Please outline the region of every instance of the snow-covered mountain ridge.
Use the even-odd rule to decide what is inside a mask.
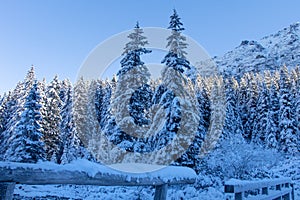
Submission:
[[[300,64],[300,23],[297,22],[277,32],[277,33],[266,36],[261,39],[257,41],[250,41],[246,40],[242,41],[240,45],[231,51],[227,52],[223,56],[214,58],[216,63],[219,68],[220,72],[226,75],[233,75],[239,77],[243,74],[247,72],[260,72],[265,70],[269,70],[273,71],[284,65],[285,65],[289,68],[292,68]]]

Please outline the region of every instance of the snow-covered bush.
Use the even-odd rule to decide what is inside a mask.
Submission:
[[[232,178],[245,179],[254,178],[257,176],[266,176],[266,170],[277,164],[281,157],[281,155],[273,150],[269,149],[262,148],[261,146],[251,143],[246,142],[241,138],[237,137],[233,137],[229,139],[220,142],[220,146],[212,152],[209,156],[206,161],[207,166],[211,172],[215,173],[225,179]]]

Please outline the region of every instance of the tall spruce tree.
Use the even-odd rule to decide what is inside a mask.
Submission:
[[[16,127],[17,123],[19,122],[21,118],[21,114],[24,110],[24,106],[25,100],[30,90],[33,85],[35,80],[35,76],[34,67],[32,66],[25,76],[24,81],[20,82],[18,82],[16,86],[12,92],[11,93],[9,101],[7,103],[7,110],[8,114],[6,120],[6,127],[4,132],[3,133],[3,138],[5,138],[8,140],[15,135]],[[4,154],[6,150],[4,149],[0,150]],[[8,142],[7,144],[6,142],[6,149],[9,145]]]
[[[48,112],[47,114],[48,108],[47,103],[48,101],[46,93],[47,91],[46,81],[44,78],[43,80],[38,82],[38,86],[40,93],[41,98],[40,102],[41,106],[40,113],[41,111],[42,122],[41,120],[40,124],[42,128],[41,131],[42,131],[42,135],[44,136],[48,130],[48,122],[47,118]]]
[[[241,79],[245,78],[246,84],[242,83],[241,82],[242,92],[242,98],[240,102],[241,103],[242,103],[241,107],[242,111],[242,117],[244,128],[244,133],[245,131],[244,137],[248,140],[250,141],[252,137],[252,132],[254,127],[256,115],[256,109],[258,97],[258,86],[256,76],[252,73],[248,73],[250,74],[245,74],[243,78]]]
[[[275,84],[276,84],[274,80],[271,84],[270,89],[269,96],[270,94],[269,101],[269,107],[267,120],[266,125],[266,133],[265,142],[267,147],[271,148],[278,149],[278,143],[279,129],[278,125],[279,121],[278,122],[279,104],[278,89]]]
[[[168,40],[167,47],[169,47],[169,51],[162,61],[162,63],[166,65],[168,67],[170,67],[182,73],[186,71],[186,69],[191,69],[190,64],[188,60],[186,60],[186,54],[187,54],[185,50],[187,47],[186,38],[180,33],[184,30],[183,25],[175,9],[174,8],[173,13],[170,17],[170,21],[168,29],[171,29],[172,33],[171,34],[167,39]]]
[[[257,111],[256,114],[253,128],[252,135],[252,141],[255,143],[263,145],[265,141],[267,129],[268,115],[270,107],[269,102],[270,102],[269,97],[270,99],[269,91],[265,82],[262,82],[261,84],[260,91],[257,102],[256,111]]]
[[[87,110],[88,100],[87,94],[88,90],[88,82],[81,77],[80,77],[78,81],[75,83],[74,90],[73,100],[74,108],[74,119],[77,133],[78,133],[81,138],[85,138],[85,133],[86,135],[88,131],[87,124],[88,114]],[[83,141],[83,143],[87,144],[88,142],[88,137],[87,140]]]
[[[108,123],[111,118],[111,109],[112,95],[112,91],[113,89],[109,81],[107,80],[108,81],[104,81],[100,84],[102,85],[100,92],[102,92],[98,95],[102,95],[100,96],[96,96],[99,100],[95,103],[97,103],[96,106],[98,106],[98,109],[101,108],[98,115],[99,119],[98,118],[100,125],[101,129],[104,129],[105,127]],[[101,101],[100,102],[100,97],[101,99]],[[102,96],[102,99],[101,97]]]
[[[76,131],[76,129],[73,116],[73,107],[72,90],[71,85],[69,85],[65,94],[65,102],[62,108],[61,112],[62,120],[60,124],[60,132],[61,132],[60,136],[62,143],[61,141],[60,151],[58,159],[58,163],[63,164],[69,163],[74,160],[80,158],[88,158],[87,153],[80,140]]]
[[[290,76],[288,70],[286,66],[285,66],[280,69],[280,80],[279,84],[280,86],[280,96],[279,101],[280,105],[279,120],[279,125],[280,133],[279,137],[280,149],[285,152],[289,153],[293,153],[297,152],[297,147],[296,142],[297,144],[296,131],[294,125],[292,109],[292,104],[291,83]]]
[[[116,135],[118,135],[114,141],[118,144],[122,143],[124,150],[133,149],[134,139],[127,134],[130,133],[136,137],[142,137],[144,133],[144,126],[148,123],[146,114],[149,106],[148,100],[151,99],[151,94],[149,90],[148,83],[150,78],[150,74],[148,68],[144,64],[140,56],[152,52],[144,47],[148,43],[145,36],[142,35],[143,31],[137,23],[132,33],[127,36],[130,40],[126,45],[124,49],[123,56],[124,56],[120,63],[122,68],[117,72],[118,78],[115,91],[112,94],[112,106],[113,116],[108,122],[109,129],[111,129],[113,125],[116,131]],[[106,129],[105,132],[107,133],[112,131]],[[113,84],[115,81],[112,81]]]
[[[60,140],[59,133],[60,135],[60,130],[59,126],[61,121],[60,108],[62,104],[59,95],[60,86],[59,85],[59,81],[57,76],[55,76],[55,78],[51,81],[46,90],[47,101],[46,104],[46,113],[44,116],[44,132],[43,139],[45,144],[46,156],[47,160],[55,162],[58,162],[58,156],[59,152]]]
[[[196,80],[197,80],[195,84],[195,90],[197,101],[198,101],[197,108],[199,112],[199,119],[197,131],[195,135],[195,137],[192,143],[187,150],[177,161],[178,164],[187,166],[192,168],[198,173],[200,172],[201,168],[201,163],[202,159],[200,153],[201,148],[207,132],[209,125],[210,115],[209,117],[210,107],[210,102],[207,95],[205,86],[204,81],[199,75]]]
[[[221,77],[213,77],[213,82],[210,99],[211,103],[211,109],[210,124],[209,128],[205,137],[205,140],[203,144],[201,149],[201,153],[202,157],[214,148],[217,143],[218,139],[221,137],[223,130],[224,123],[226,119],[226,97],[223,78]]]
[[[122,76],[121,75],[126,73],[130,70],[136,68],[141,68],[138,70],[142,73],[144,73],[149,74],[148,69],[144,66],[144,62],[142,62],[140,57],[142,54],[146,54],[151,52],[151,51],[143,47],[148,44],[148,41],[147,41],[145,36],[143,36],[143,31],[140,27],[138,21],[135,27],[134,26],[133,32],[128,35],[128,37],[130,40],[125,46],[123,54],[124,56],[120,63],[121,63],[121,68],[118,72],[117,74],[120,78]]]
[[[202,117],[203,115],[204,125],[203,124],[204,128],[207,131],[209,127],[210,122],[211,108],[211,103],[209,97],[209,88],[208,84],[210,84],[208,80],[202,79],[201,82],[200,91],[197,92],[197,97],[200,108],[203,112],[201,112]]]
[[[298,151],[300,151],[300,68],[298,65],[296,68],[291,71],[292,75],[291,77],[292,79],[292,105],[294,125],[295,128],[297,141],[298,141],[297,144]]]
[[[300,85],[296,87],[298,88],[298,90],[296,96],[297,102],[296,100],[295,109],[295,116],[296,132],[298,144],[297,142],[298,151],[300,152]]]
[[[97,84],[95,94],[95,106],[97,119],[99,123],[101,129],[102,128],[104,127],[103,122],[102,124],[103,118],[102,120],[103,115],[102,113],[104,109],[104,103],[105,105],[104,99],[104,95],[106,94],[104,90],[105,86],[105,82],[104,81],[99,79],[98,81],[97,79]]]
[[[41,120],[41,115],[40,113],[41,105],[39,102],[41,97],[40,97],[38,89],[37,82],[35,82],[32,87],[32,88],[27,96],[25,101],[24,110],[21,115],[21,119],[18,122],[14,133],[8,142],[10,144],[9,148],[6,152],[6,156],[7,160],[19,162],[25,162],[34,163],[40,160],[44,160],[45,156],[44,151],[44,144],[41,140],[42,136],[41,127],[39,123]]]
[[[181,155],[173,164],[195,167],[195,155],[201,150],[195,145],[199,146],[202,141],[203,134],[202,130],[198,131],[200,118],[199,117],[199,106],[195,92],[194,87],[192,83],[185,74],[186,70],[191,69],[189,62],[185,57],[186,53],[187,43],[185,43],[186,38],[180,33],[184,30],[183,25],[175,9],[174,8],[173,13],[170,17],[169,29],[171,29],[171,34],[167,39],[167,47],[169,47],[169,51],[162,61],[165,66],[162,72],[162,83],[160,89],[161,99],[159,100],[161,108],[164,108],[165,112],[165,122],[163,128],[158,136],[155,148],[160,149],[165,146],[168,146],[172,142],[174,146],[164,153],[156,157],[157,160],[162,159],[158,163],[169,160],[174,154]],[[179,137],[186,137],[186,145],[174,143]],[[183,132],[190,133],[185,136],[181,135]],[[189,120],[187,122],[186,118],[187,116]],[[158,123],[156,120],[154,123]],[[195,146],[190,146],[194,144]]]
[[[24,88],[24,82],[19,82],[15,88],[10,94],[11,94],[6,106],[7,106],[7,113],[6,124],[5,129],[3,133],[3,138],[7,140],[6,141],[3,146],[7,148],[5,149],[0,150],[4,152],[1,153],[5,154],[6,149],[11,145],[7,142],[15,135],[16,127],[21,118],[21,115],[24,109],[24,98],[26,94],[26,92]]]
[[[238,111],[237,97],[238,91],[238,85],[237,81],[233,78],[232,78],[225,81],[226,104],[226,117],[221,138],[221,139],[225,140],[233,137],[239,137],[243,136],[243,128],[241,119],[240,114]]]
[[[1,101],[0,99],[0,136],[1,134],[4,130],[5,130],[7,118],[8,117],[7,114],[7,108],[6,104],[7,100],[7,96],[5,93],[3,97],[0,97]]]
[[[61,82],[59,90],[59,96],[61,100],[62,104],[61,107],[63,106],[67,98],[67,93],[69,89],[70,85],[72,88],[71,84],[72,85],[69,79],[65,79]]]
[[[89,87],[88,85],[87,114],[88,112],[87,119],[87,124],[86,124],[88,131],[84,137],[88,139],[88,143],[84,145],[91,149],[96,153],[99,148],[100,145],[99,136],[101,132],[100,126],[98,120],[98,115],[97,106],[98,108],[100,102],[99,101],[98,97],[99,93],[99,82],[96,80],[92,80],[91,79]]]
[[[247,107],[248,97],[248,84],[249,74],[248,73],[244,74],[240,81],[239,87],[238,100],[238,107],[242,122],[243,127],[244,129],[244,133],[243,137],[248,139],[250,138],[249,133],[250,132],[245,129],[246,128],[246,124],[248,119],[248,111]]]
[[[12,101],[12,92],[9,91],[7,95],[4,96],[0,106],[0,160],[4,160],[4,155],[9,145],[7,141],[8,140],[10,136],[10,132],[8,130],[9,127],[8,124],[11,114],[10,112],[10,108]]]
[[[24,81],[25,89],[27,89],[27,92],[29,92],[31,87],[33,86],[35,79],[35,73],[34,66],[31,66],[30,70],[28,71]]]

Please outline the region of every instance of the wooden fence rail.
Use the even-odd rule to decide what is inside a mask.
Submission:
[[[234,194],[234,199],[237,200],[245,200],[243,199],[252,200],[289,200],[295,200],[294,187],[293,183],[292,183],[291,179],[287,178],[277,178],[279,179],[274,179],[254,181],[244,181],[240,180],[232,179],[226,182],[224,187],[225,193],[230,193]]]
[[[53,169],[53,163],[51,168],[32,164],[10,163],[4,163],[0,162],[0,200],[11,200],[13,195],[15,184],[41,185],[54,184],[64,184],[87,185],[110,186],[155,186],[155,191],[154,200],[165,200],[167,195],[167,185],[186,184],[193,184],[196,179],[196,174],[192,169],[184,167],[177,167],[173,166],[164,168],[158,171],[144,173],[144,175],[129,173],[123,173],[110,169],[104,166],[92,175],[88,173],[86,169],[84,171],[74,169],[74,170],[67,169],[58,165]]]

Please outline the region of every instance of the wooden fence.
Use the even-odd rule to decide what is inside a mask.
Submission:
[[[101,172],[101,170],[92,176],[85,171],[80,171],[68,170],[58,165],[55,169],[49,168],[37,167],[33,164],[7,163],[0,163],[0,200],[12,200],[15,184],[41,185],[54,184],[63,184],[86,185],[111,186],[155,186],[155,191],[154,200],[166,200],[168,185],[185,184],[193,184],[196,179],[196,175],[194,171],[189,168],[183,167],[167,167],[163,169],[168,175],[164,176],[158,172],[148,172],[141,176],[136,174],[116,172],[113,173]]]
[[[254,181],[245,181],[233,179],[230,180],[225,183],[225,193],[230,193],[234,195],[235,200],[272,200],[295,200],[294,187],[293,183],[292,183],[291,179],[287,178],[277,178],[279,179],[274,179]]]

